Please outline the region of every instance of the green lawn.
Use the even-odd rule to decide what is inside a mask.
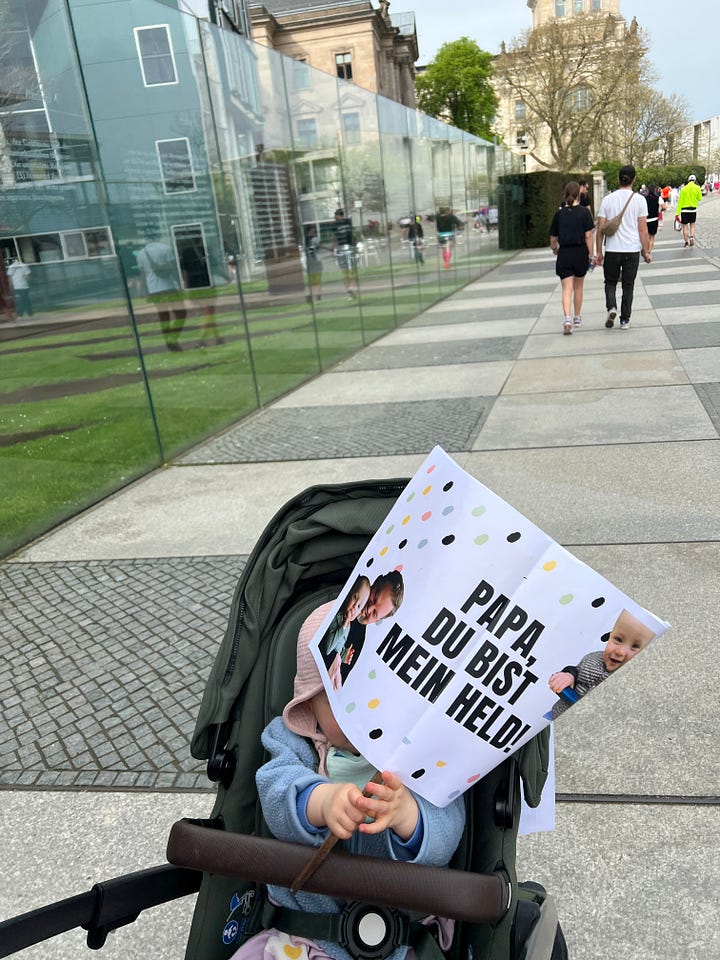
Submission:
[[[264,296],[259,283],[247,287],[245,321],[232,295],[218,301],[216,321],[225,342],[200,349],[198,343],[203,320],[199,314],[188,317],[181,337],[182,353],[167,352],[155,314],[140,309],[137,320],[143,363],[138,356],[136,339],[122,304],[102,303],[103,320],[99,308],[76,311],[74,323],[69,311],[52,315],[54,320],[66,320],[57,329],[0,343],[1,378],[0,390],[0,478],[4,495],[0,501],[0,555],[5,555],[70,516],[257,409],[258,399],[265,405],[380,336],[456,288],[466,270],[440,277],[433,261],[421,272],[407,260],[388,266],[371,266],[360,271],[360,300],[349,301],[337,277],[329,271],[322,300],[310,307],[299,292],[296,298]]]

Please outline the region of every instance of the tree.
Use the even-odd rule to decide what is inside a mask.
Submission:
[[[423,112],[450,123],[462,130],[486,139],[492,139],[492,125],[497,109],[497,98],[491,86],[492,56],[479,48],[476,42],[463,36],[459,40],[443,44],[434,59],[416,81],[418,105]]]
[[[639,168],[655,165],[664,165],[692,159],[683,145],[683,133],[689,123],[689,111],[686,99],[675,94],[667,98],[657,91],[650,88],[641,86],[627,104],[626,113],[626,136],[624,142],[618,142],[613,152],[615,156],[626,157]]]
[[[507,100],[522,105],[524,130],[530,155],[542,166],[563,171],[584,170],[598,155],[607,154],[606,138],[627,142],[627,103],[646,82],[651,72],[645,58],[646,43],[635,22],[626,30],[623,21],[611,15],[606,18],[587,14],[573,18],[572,23],[557,19],[521,35],[508,50],[504,48],[493,64],[496,86]]]

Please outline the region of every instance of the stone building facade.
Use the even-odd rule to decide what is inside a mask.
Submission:
[[[418,53],[414,16],[410,14],[390,15],[388,0],[381,0],[377,8],[368,0],[250,0],[249,7],[253,40],[309,66],[354,83],[367,90],[396,101],[410,108],[415,108],[414,66]]]
[[[543,27],[555,20],[565,24],[572,31],[574,19],[592,17],[598,20],[598,43],[609,43],[621,38],[629,28],[620,11],[620,0],[526,0],[532,14],[532,25],[527,28],[533,30]],[[530,142],[527,106],[513,90],[496,81],[493,85],[499,102],[496,123],[496,129],[510,149],[523,157],[526,171],[530,172],[547,168],[547,164],[540,162],[530,155],[530,150],[544,160],[548,160],[549,150],[541,135]],[[521,52],[517,51],[517,69],[521,71],[528,69]],[[578,84],[577,97],[583,96],[582,85]]]

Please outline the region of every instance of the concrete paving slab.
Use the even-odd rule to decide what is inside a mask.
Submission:
[[[650,960],[706,960],[720,956],[720,907],[716,892],[720,883],[720,808],[714,807],[562,804],[557,809],[557,831],[520,837],[518,843],[518,875],[542,883],[554,895],[572,960],[630,960],[635,957]],[[611,735],[607,733],[602,739],[603,745]]]
[[[680,349],[706,347],[720,347],[720,322],[708,322],[704,323],[671,325],[666,323],[665,328],[669,341],[675,349]]]
[[[565,546],[585,544],[650,543],[720,540],[720,447],[714,441],[507,450],[469,454],[464,468]]]
[[[552,288],[545,290],[533,290],[527,293],[521,293],[507,292],[503,297],[495,294],[490,297],[480,296],[482,288],[477,292],[471,292],[465,296],[458,294],[431,307],[425,314],[441,314],[471,307],[478,308],[482,307],[500,309],[505,307],[528,306],[534,307],[543,302]],[[507,285],[504,290],[508,291]]]
[[[580,330],[574,331],[573,335],[585,336],[588,332],[601,332],[606,335],[620,332],[618,319],[613,330],[607,330],[604,326],[607,314],[604,298],[600,300],[586,299],[582,311],[583,324]],[[563,318],[559,295],[557,303],[550,305],[544,309],[532,331],[533,334],[562,334],[562,324]],[[638,328],[651,328],[660,326],[655,311],[650,308],[633,308],[630,330],[623,331],[623,336]]]
[[[500,336],[493,338],[468,338],[464,340],[443,341],[438,339],[422,343],[407,343],[400,346],[393,346],[385,342],[369,347],[339,363],[334,369],[341,373],[372,369],[398,370],[430,366],[494,361],[513,360],[517,357],[525,342],[525,336]]]
[[[486,361],[488,362],[421,367],[393,371],[381,370],[344,371],[333,373],[307,384],[281,399],[274,405],[275,409],[295,407],[321,407],[330,404],[364,404],[370,396],[376,401],[390,403],[422,399],[481,396],[496,396],[502,388],[512,367],[512,361]]]
[[[206,556],[250,553],[263,529],[282,505],[309,486],[372,477],[386,478],[411,476],[427,454],[420,455],[305,462],[231,464],[202,467],[170,467],[157,472],[108,499],[20,551],[14,558],[22,562],[40,562],[49,560],[151,557]]]
[[[720,347],[698,348],[677,350],[677,356],[692,383],[711,382],[716,382],[720,377]]]
[[[539,359],[556,356],[577,355],[592,353],[630,353],[667,351],[671,348],[669,340],[663,328],[657,326],[647,327],[633,326],[634,317],[628,330],[620,330],[617,326],[611,329],[604,328],[604,311],[600,318],[584,317],[582,329],[571,336],[563,336],[558,327],[557,333],[541,333],[538,327],[534,334],[528,338],[519,356],[519,360]]]
[[[700,280],[717,280],[717,271],[703,260],[688,264],[680,267],[676,264],[663,261],[654,261],[651,270],[646,273],[643,278],[643,283],[653,291],[656,284],[663,284],[675,278],[679,278],[684,282],[687,277]]]
[[[699,272],[695,272],[690,280],[684,275],[675,275],[670,283],[666,277],[663,282],[655,282],[649,283],[646,289],[649,296],[654,300],[658,297],[666,295],[676,295],[690,293],[699,295],[704,294],[703,302],[714,297],[717,291],[717,276],[715,271],[705,271],[701,274],[707,278],[702,280]]]
[[[486,320],[500,320],[523,319],[537,315],[539,308],[537,300],[534,304],[520,304],[500,306],[491,300],[484,303],[480,302],[466,308],[462,308],[456,305],[454,309],[432,313],[427,311],[409,323],[409,326],[418,327],[430,325],[465,323],[473,323]]]
[[[484,339],[505,336],[527,336],[537,321],[534,317],[506,320],[485,319],[473,325],[470,331],[466,323],[444,324],[434,327],[428,326],[420,327],[413,325],[406,325],[386,335],[381,341],[382,345],[397,346],[420,343],[448,342],[465,340],[469,337]]]
[[[89,890],[94,883],[166,863],[165,848],[172,823],[183,817],[208,817],[212,807],[212,797],[207,794],[157,794],[5,791],[0,796],[3,825],[0,864],[4,881],[0,895],[0,919],[4,919]],[[176,960],[183,958],[196,897],[190,896],[143,913],[138,921],[111,934],[101,953],[103,960],[147,960],[150,956]],[[89,955],[83,930],[77,929],[23,951],[23,960],[74,960]]]
[[[720,796],[720,768],[717,762],[717,732],[720,716],[716,692],[717,624],[720,620],[720,596],[715,587],[720,561],[719,543],[680,543],[581,547],[572,552],[671,625],[671,629],[565,713],[556,723],[557,788],[560,793]]]
[[[720,433],[720,382],[715,383],[700,383],[695,386],[696,392],[707,413],[718,432]]]
[[[699,306],[688,306],[674,307],[657,304],[655,310],[659,320],[664,325],[717,322],[717,307]]]
[[[565,389],[579,391],[606,387],[609,382],[615,387],[635,387],[687,383],[689,378],[673,350],[663,351],[582,356],[572,356],[533,360],[521,360],[515,363],[502,392],[506,395],[525,393],[544,393],[548,391],[548,385],[561,383]]]
[[[508,280],[496,281],[485,281],[481,280],[470,283],[462,290],[465,295],[473,295],[482,294],[483,297],[508,294]],[[549,273],[541,277],[525,276],[518,277],[513,280],[512,289],[522,291],[527,288],[533,291],[540,290],[544,291],[548,288],[552,289],[558,279]]]
[[[563,392],[538,396],[500,396],[496,401],[473,446],[473,450],[503,449],[525,447],[591,445],[606,443],[628,443],[717,438],[717,432],[691,386],[664,387],[585,391],[581,393]]]

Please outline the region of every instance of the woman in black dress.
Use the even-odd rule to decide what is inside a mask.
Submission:
[[[564,191],[564,203],[554,214],[550,229],[550,246],[557,257],[556,274],[562,279],[563,334],[569,335],[582,324],[581,314],[584,278],[593,259],[593,245],[594,227],[589,208],[579,204],[579,182],[571,181],[566,184]]]

